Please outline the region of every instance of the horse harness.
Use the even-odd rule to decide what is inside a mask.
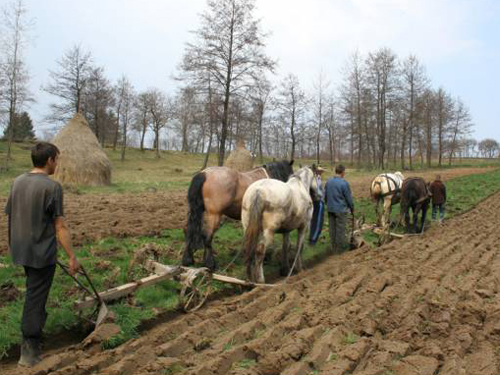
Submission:
[[[381,199],[385,198],[387,196],[397,194],[401,191],[401,188],[396,181],[396,180],[391,177],[387,174],[382,174],[381,176],[386,178],[387,183],[389,191],[388,192],[381,195],[380,198]],[[393,191],[391,188],[390,181],[392,181],[394,184],[395,188]],[[381,184],[383,184],[379,181],[374,181],[375,184],[378,184],[381,188]]]

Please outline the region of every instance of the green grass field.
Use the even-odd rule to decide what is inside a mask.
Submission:
[[[142,152],[137,149],[128,149],[126,155],[126,161],[120,162],[121,152],[106,148],[106,152],[111,161],[113,169],[112,174],[112,185],[105,187],[77,187],[78,191],[83,194],[88,193],[98,193],[109,194],[133,192],[141,192],[153,187],[159,190],[186,189],[194,173],[200,169],[203,163],[204,155],[172,151],[161,151],[161,158],[157,159],[154,151],[148,150]],[[9,171],[0,171],[0,196],[8,194],[13,178],[31,169],[30,150],[32,145],[28,143],[14,143],[12,150],[13,159]],[[456,159],[450,168],[463,167],[477,167],[500,166],[499,160],[493,159]],[[0,141],[0,166],[3,166],[6,152],[6,145],[5,141]],[[300,165],[309,165],[315,162],[311,159],[297,159],[294,165],[296,169]],[[353,177],[367,173],[368,169],[357,170],[351,169],[348,174]],[[217,158],[214,153],[209,159],[209,167],[217,164]],[[329,167],[325,175],[325,179],[333,175],[332,171]],[[370,169],[370,174],[374,175],[383,171],[375,169]],[[398,166],[388,165],[387,170],[397,170]],[[415,169],[422,169],[419,164],[415,164]],[[328,167],[328,162],[324,160],[323,165]],[[344,162],[347,167],[351,167],[349,162]],[[268,162],[273,159],[267,158],[263,162]],[[446,163],[442,168],[449,168]],[[258,160],[254,163],[258,166]]]
[[[162,249],[160,261],[167,264],[177,264],[183,248],[183,234],[181,229],[165,230],[157,237],[125,238],[109,238],[76,249],[78,257],[89,273],[100,291],[146,276],[146,272],[137,266],[128,274],[128,265],[136,250],[146,243],[155,243]],[[165,152],[159,160],[155,159],[153,151],[142,153],[136,150],[129,150],[126,163],[119,162],[119,153],[108,150],[113,166],[113,186],[104,188],[78,188],[84,193],[107,193],[138,192],[152,186],[162,189],[183,189],[187,187],[192,174],[202,164],[202,155],[189,155],[177,152]],[[114,347],[137,335],[142,323],[177,308],[180,286],[175,281],[166,281],[150,287],[141,289],[132,297],[110,305],[122,332],[107,342],[105,347]],[[72,303],[81,296],[71,279],[58,268],[47,306],[49,315],[45,329],[47,336],[52,337],[66,330],[85,330],[85,325],[72,308]],[[23,269],[12,265],[9,256],[0,256],[0,261],[5,267],[0,268],[0,286],[11,281],[21,293],[15,300],[0,306],[0,358],[6,355],[11,347],[20,343],[20,322],[23,302],[24,282]],[[447,218],[470,209],[480,201],[500,189],[500,169],[483,174],[460,177],[447,182],[448,193]],[[220,269],[225,269],[242,246],[242,231],[238,222],[227,221],[218,232],[214,242]],[[0,194],[7,194],[13,178],[30,168],[28,144],[14,146],[14,161],[12,170],[0,175]],[[306,246],[303,256],[306,263],[310,265],[326,256],[328,251],[327,219],[325,227],[316,247]],[[365,215],[367,222],[374,222],[374,205],[367,199],[356,200],[356,213]],[[240,279],[245,277],[243,261],[240,256],[225,272]],[[278,277],[279,261],[274,257],[266,267],[266,277]],[[226,284],[214,283],[215,291],[238,293],[239,289]],[[273,247],[277,255],[281,246],[281,236],[276,235]],[[377,238],[373,235],[367,235],[368,242],[373,243]],[[196,255],[199,263],[201,259],[201,250]],[[400,213],[397,207],[393,213],[394,217]],[[0,151],[4,150],[4,143],[0,142]],[[363,170],[351,173],[362,174]],[[293,235],[292,244],[297,238]]]

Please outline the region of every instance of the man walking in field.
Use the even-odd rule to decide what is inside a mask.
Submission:
[[[39,142],[31,149],[31,156],[34,168],[29,172],[17,177],[12,186],[5,210],[8,217],[9,228],[8,233],[9,247],[14,264],[23,266],[26,274],[26,294],[22,317],[21,328],[23,339],[19,364],[26,366],[32,366],[40,361],[40,342],[47,315],[45,307],[55,272],[57,256],[57,240],[61,244],[69,258],[70,273],[74,274],[79,268],[78,262],[71,248],[70,235],[63,218],[63,193],[61,185],[48,177],[54,173],[57,165],[59,150],[52,144],[44,142]]]
[[[344,180],[345,174],[345,167],[342,165],[338,165],[335,170],[336,176],[328,180],[325,187],[326,203],[328,212],[330,241],[332,252],[338,254],[342,253],[345,249],[345,233],[347,209],[349,209],[352,215],[354,215],[354,206],[351,191],[348,182]]]
[[[432,195],[432,219],[435,220],[436,218],[437,211],[439,211],[439,223],[442,223],[443,219],[444,219],[446,198],[446,188],[444,184],[441,180],[441,176],[436,174],[435,180],[429,185],[429,189]]]

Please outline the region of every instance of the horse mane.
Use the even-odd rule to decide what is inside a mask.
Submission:
[[[311,168],[309,167],[303,167],[297,171],[290,176],[288,180],[289,181],[291,180],[289,179],[295,178],[299,179],[304,185],[308,184],[310,189],[310,185],[311,185],[314,178],[314,173],[313,173]],[[302,181],[302,179],[301,175],[304,175],[302,174],[307,174],[306,179],[307,177],[307,181]],[[307,170],[310,170],[312,175],[313,176],[309,176],[307,173]]]
[[[293,174],[293,169],[289,161],[285,160],[280,161],[268,163],[263,166],[266,170],[270,178],[277,179],[286,182],[291,174]]]

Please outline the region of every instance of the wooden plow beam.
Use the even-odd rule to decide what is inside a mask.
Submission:
[[[206,268],[193,268],[189,267],[165,265],[152,260],[146,260],[144,265],[152,274],[137,281],[126,284],[98,293],[104,302],[110,301],[122,298],[133,293],[140,288],[153,285],[162,281],[172,279],[180,282],[182,286],[180,296],[180,304],[185,311],[194,311],[200,308],[205,302],[211,291],[211,281],[214,280],[235,285],[250,287],[265,286],[265,287],[274,286],[273,284],[258,284],[223,275],[212,273]],[[80,310],[91,307],[96,303],[96,298],[88,297],[83,300],[77,300],[74,305],[75,309]]]
[[[405,234],[399,234],[397,233],[384,231],[384,229],[375,225],[376,224],[368,225],[370,224],[365,224],[360,228],[355,230],[354,233],[355,234],[361,233],[365,231],[371,231],[379,235],[387,235],[387,234],[393,237],[401,239],[406,237],[409,235]]]

